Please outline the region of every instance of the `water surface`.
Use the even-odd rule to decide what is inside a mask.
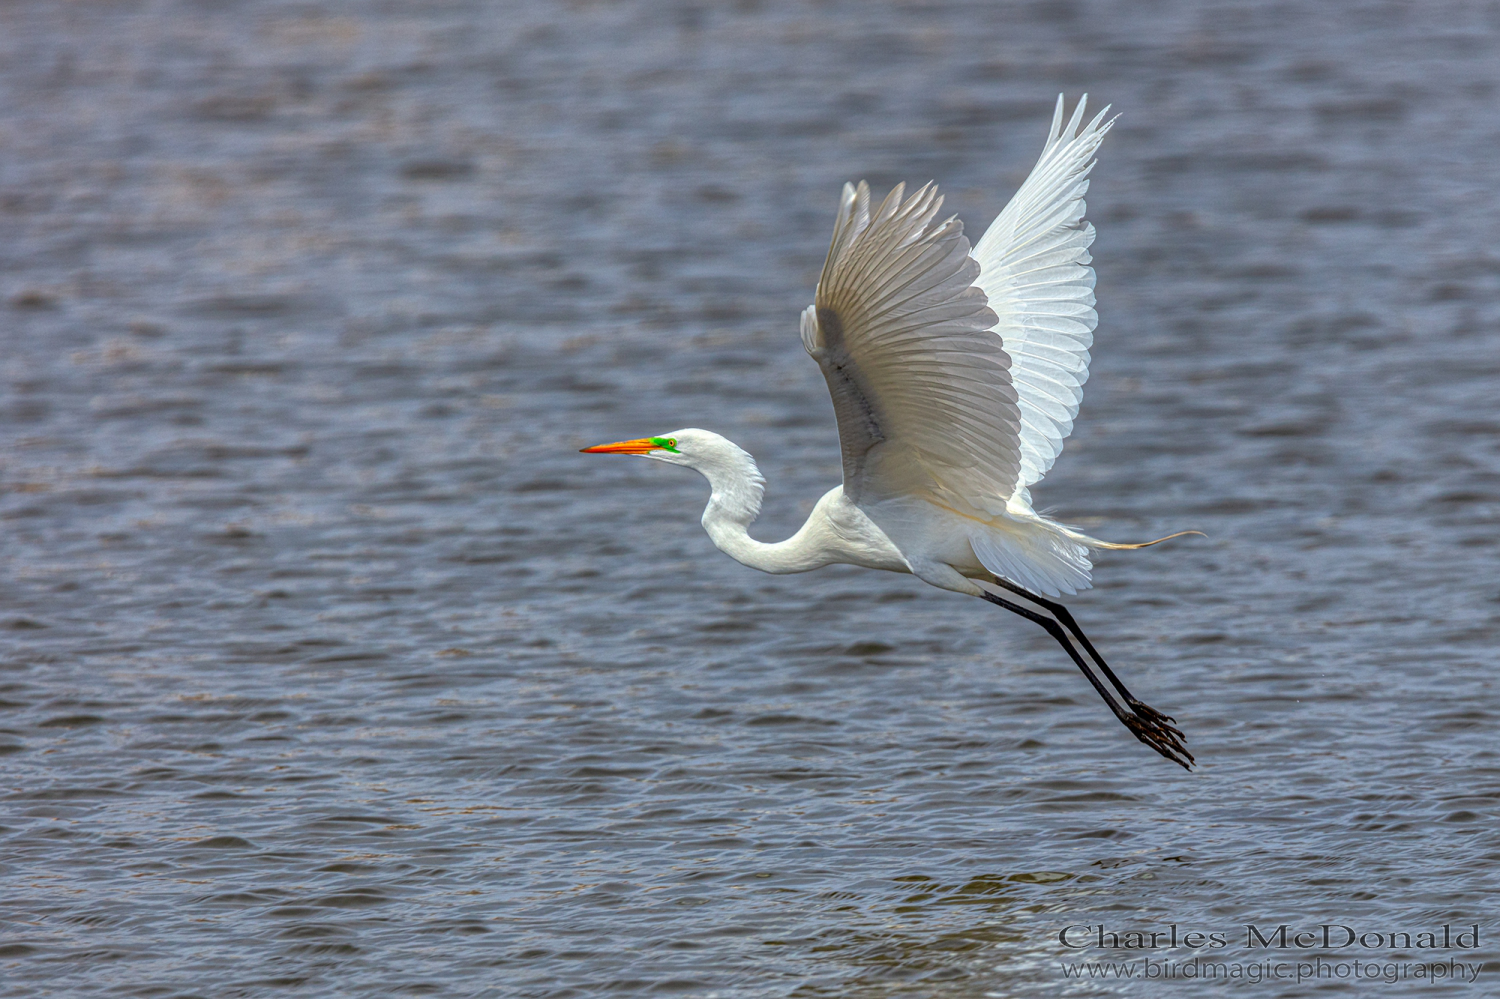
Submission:
[[[1244,923],[1410,931],[1481,924],[1481,946],[1440,956],[1493,961],[1500,693],[1495,686],[1500,437],[1494,12],[1479,5],[1058,2],[1024,4],[9,3],[0,12],[0,329],[3,364],[0,994],[14,995],[986,996],[1164,994],[1167,985],[1065,980],[1058,960],[1118,955],[1058,943],[1065,926],[1223,931],[1245,961]],[[582,445],[704,425],[752,450],[771,482],[759,537],[785,537],[840,474],[830,403],[797,337],[845,179],[939,181],[977,234],[1034,161],[1058,90],[1119,109],[1090,194],[1102,320],[1081,420],[1037,502],[1105,537],[1132,540],[1197,527],[1210,537],[1099,557],[1096,588],[1071,606],[1138,695],[1178,717],[1202,768],[1187,775],[1133,741],[1039,628],[908,578],[836,567],[796,578],[759,575],[718,554],[696,524],[705,484],[680,468],[575,454]],[[1499,967],[1473,985],[1325,981],[1244,988],[1244,994],[1491,995]]]

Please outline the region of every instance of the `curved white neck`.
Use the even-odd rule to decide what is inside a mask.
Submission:
[[[770,573],[782,574],[808,571],[831,563],[814,542],[816,513],[792,537],[779,543],[763,543],[749,536],[748,527],[759,515],[765,483],[752,457],[736,447],[738,453],[722,460],[695,466],[709,481],[713,493],[700,521],[716,547],[744,565]]]

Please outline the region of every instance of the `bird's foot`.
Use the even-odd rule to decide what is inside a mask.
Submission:
[[[1122,720],[1138,739],[1167,759],[1181,766],[1186,770],[1191,770],[1195,760],[1183,743],[1185,737],[1182,731],[1175,727],[1173,718],[1165,715],[1135,698],[1129,698],[1126,703],[1134,715]]]

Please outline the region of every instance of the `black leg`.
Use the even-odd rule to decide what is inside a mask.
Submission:
[[[1088,679],[1114,714],[1138,739],[1169,760],[1190,770],[1194,759],[1183,743],[1184,734],[1172,724],[1173,720],[1133,696],[1104,661],[1065,607],[999,578],[994,581],[1006,589],[1039,605],[1052,614],[1051,618],[990,593],[983,593],[985,599],[1041,625],[1065,650]],[[1078,640],[1131,710],[1124,710],[1082,658],[1064,631],[1065,626]]]
[[[1077,639],[1129,706],[1141,713],[1151,714],[1168,722],[1175,721],[1169,716],[1162,715],[1133,696],[1115,674],[1082,630],[1066,607],[1059,603],[1036,594],[999,577],[994,577],[994,583],[1044,608],[1054,615]]]

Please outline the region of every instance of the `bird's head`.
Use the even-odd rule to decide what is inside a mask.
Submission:
[[[758,512],[763,492],[764,480],[751,456],[731,441],[713,432],[689,428],[675,431],[661,436],[635,439],[581,449],[583,453],[627,454],[643,456],[694,469],[708,478],[714,490],[715,501],[748,523]]]
[[[718,449],[715,444],[730,444],[717,434],[695,429],[683,429],[660,436],[641,438],[594,446],[581,449],[581,453],[597,453],[638,455],[689,467],[699,468],[706,460],[711,460]]]

